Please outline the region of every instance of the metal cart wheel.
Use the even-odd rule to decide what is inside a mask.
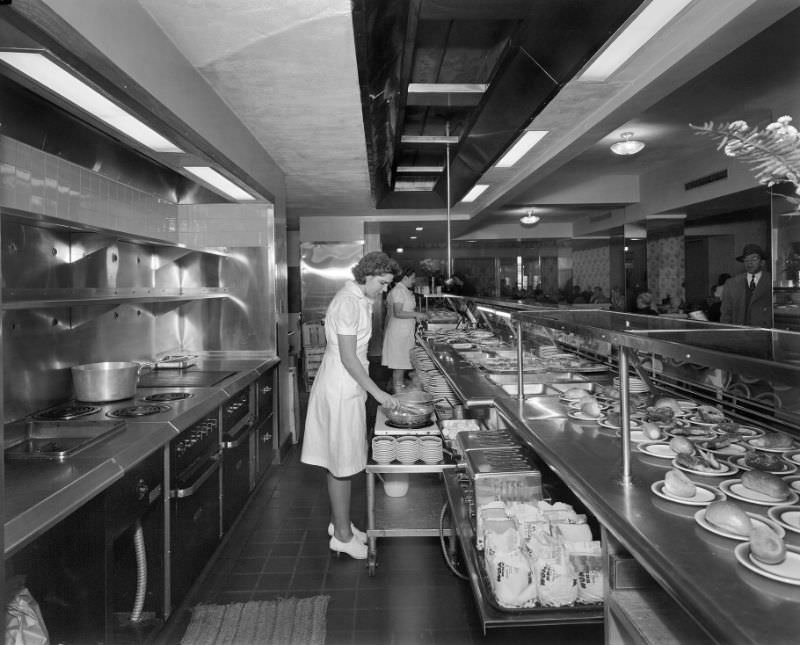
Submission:
[[[374,577],[376,571],[377,563],[377,555],[375,550],[371,548],[368,553],[368,574],[370,577]]]

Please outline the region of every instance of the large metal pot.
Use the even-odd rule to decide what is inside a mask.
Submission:
[[[89,364],[78,365],[71,368],[74,388],[77,400],[86,402],[97,403],[121,400],[135,396],[140,366],[137,362],[102,362]]]

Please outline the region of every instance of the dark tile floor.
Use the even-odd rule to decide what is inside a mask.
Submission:
[[[327,593],[330,597],[327,619],[327,641],[329,645],[452,643],[503,643],[507,645],[518,643],[602,643],[602,626],[545,627],[511,630],[491,630],[483,636],[469,585],[449,572],[437,538],[387,538],[378,540],[379,565],[375,576],[370,577],[364,562],[336,556],[328,550],[327,524],[329,515],[324,471],[301,464],[296,447],[281,466],[274,466],[260,486],[224,546],[212,568],[195,589],[190,604],[242,602],[292,596],[304,597]],[[365,526],[365,477],[361,474],[354,482],[354,517]],[[167,631],[163,645],[179,642],[189,614],[184,611]]]

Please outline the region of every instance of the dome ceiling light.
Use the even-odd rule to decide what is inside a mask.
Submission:
[[[535,215],[533,209],[529,209],[526,214],[520,218],[520,222],[524,225],[534,225],[538,223],[542,218],[536,215]]]
[[[629,131],[621,133],[621,140],[611,145],[610,148],[612,152],[618,155],[632,155],[641,151],[645,146],[644,142],[633,139],[634,133]]]

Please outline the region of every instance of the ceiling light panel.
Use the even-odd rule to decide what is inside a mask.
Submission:
[[[468,203],[473,202],[484,192],[489,188],[489,184],[476,184],[460,201]]]
[[[511,167],[547,135],[549,131],[529,130],[524,133],[509,149],[500,159],[495,166],[499,167]]]
[[[579,77],[579,81],[588,81],[601,82],[606,80],[629,59],[647,42],[693,0],[652,0],[597,57]]]
[[[236,201],[251,201],[257,199],[252,195],[244,190],[215,170],[209,167],[203,166],[187,166],[183,169],[219,192]]]
[[[41,53],[17,51],[0,51],[0,59],[38,84],[51,91],[120,132],[156,152],[179,153],[184,152],[170,141],[99,93],[87,84]]]

